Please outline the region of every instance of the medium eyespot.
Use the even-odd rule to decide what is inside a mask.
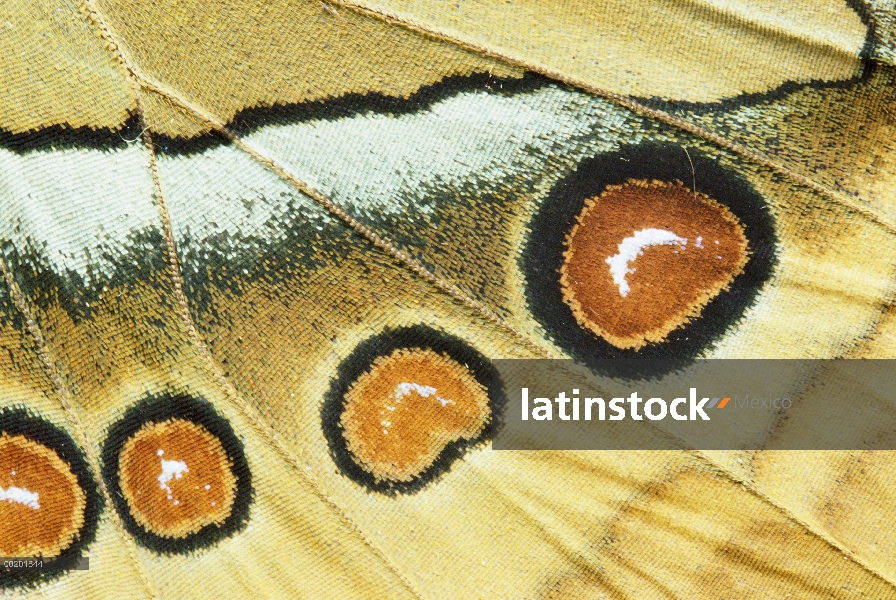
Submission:
[[[449,469],[451,465],[467,448],[484,440],[492,432],[496,394],[491,365],[483,356],[459,339],[423,326],[390,330],[359,345],[341,366],[328,394],[322,411],[323,427],[334,459],[345,475],[373,490],[389,493],[415,491]]]
[[[705,350],[738,321],[772,273],[776,260],[776,240],[768,203],[743,178],[693,149],[688,154],[680,147],[644,143],[584,161],[573,175],[557,183],[531,220],[530,234],[520,262],[526,278],[526,298],[533,315],[556,343],[585,364],[600,369],[604,358],[693,358]]]
[[[205,401],[181,395],[151,398],[130,409],[110,431],[103,452],[103,470],[117,508],[130,532],[145,546],[161,552],[185,552],[214,543],[240,529],[246,523],[251,496],[250,475],[241,444],[226,421]]]

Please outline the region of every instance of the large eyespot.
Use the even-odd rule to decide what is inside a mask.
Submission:
[[[707,348],[741,317],[771,273],[775,262],[775,236],[767,203],[748,183],[707,156],[678,147],[646,144],[630,147],[583,162],[574,174],[557,184],[533,218],[521,265],[527,278],[527,301],[535,317],[559,345],[586,364],[598,367],[602,358],[691,358]]]
[[[78,557],[95,536],[102,500],[82,453],[64,431],[24,410],[15,409],[0,411],[0,555],[7,557],[57,557],[61,559]],[[61,568],[50,570],[0,570],[0,586],[31,584],[59,575],[67,569]]]
[[[323,430],[335,462],[346,476],[373,490],[388,493],[416,491],[449,469],[465,450],[492,435],[500,391],[488,359],[459,339],[424,326],[415,326],[389,330],[360,344],[343,362],[326,398],[322,411]]]
[[[226,421],[205,401],[181,395],[148,399],[127,411],[120,421],[111,428],[103,450],[103,473],[117,508],[127,528],[142,545],[160,552],[185,552],[210,545],[237,531],[246,523],[252,494],[250,474],[241,444]]]

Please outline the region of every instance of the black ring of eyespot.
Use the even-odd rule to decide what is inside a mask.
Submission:
[[[321,410],[322,430],[329,447],[330,455],[342,474],[369,490],[389,495],[415,493],[448,472],[455,461],[462,457],[466,451],[493,437],[499,425],[504,401],[504,392],[496,371],[488,359],[461,339],[425,325],[415,325],[389,329],[358,344],[350,355],[342,361],[326,395]],[[481,433],[474,438],[457,440],[448,444],[430,466],[409,481],[379,480],[356,460],[348,448],[341,422],[348,390],[355,381],[366,372],[377,358],[388,356],[397,349],[413,349],[430,350],[447,356],[468,368],[473,376],[488,392],[491,417]]]
[[[777,243],[772,216],[765,200],[744,179],[696,149],[688,149],[689,158],[681,146],[651,143],[625,145],[618,150],[583,161],[574,173],[557,183],[528,225],[531,232],[521,258],[521,266],[526,279],[526,299],[532,314],[557,344],[579,361],[596,371],[610,375],[615,374],[616,365],[626,365],[624,376],[631,376],[631,361],[612,362],[604,359],[692,359],[716,342],[743,314],[755,300],[759,291],[769,279],[777,262]],[[638,351],[617,348],[590,331],[580,326],[562,295],[560,280],[565,240],[587,199],[601,194],[608,185],[622,184],[631,179],[641,180],[680,181],[689,187],[696,173],[696,190],[724,205],[740,220],[747,238],[750,257],[740,275],[704,307],[700,316],[670,333],[664,341],[647,345]],[[681,364],[680,360],[645,361],[643,375],[659,375]]]
[[[242,444],[227,421],[221,416],[207,400],[185,394],[177,393],[168,395],[150,396],[130,408],[109,430],[102,451],[102,473],[117,511],[121,517],[126,529],[133,535],[139,544],[158,553],[169,554],[186,553],[212,545],[242,530],[249,520],[249,511],[253,498],[251,475]],[[235,496],[230,515],[220,524],[208,524],[196,532],[181,538],[164,537],[146,529],[135,520],[122,490],[119,475],[119,456],[126,442],[144,426],[151,423],[162,423],[170,419],[181,419],[200,425],[219,440],[232,466],[232,472],[236,480]]]
[[[61,568],[45,569],[9,570],[0,568],[0,587],[15,587],[19,586],[32,587],[56,578],[70,570],[66,564],[82,556],[85,549],[95,540],[99,518],[104,504],[93,476],[81,450],[64,430],[33,414],[28,409],[15,407],[0,410],[0,432],[12,436],[20,435],[52,450],[68,465],[85,495],[84,523],[69,546],[62,550],[58,558]]]

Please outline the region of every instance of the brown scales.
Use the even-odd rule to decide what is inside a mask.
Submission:
[[[622,185],[610,186],[598,197],[588,199],[565,243],[564,263],[561,272],[562,294],[579,324],[620,348],[637,350],[652,342],[660,342],[670,333],[701,313],[703,307],[729,285],[742,271],[748,259],[747,241],[741,224],[725,206],[702,194],[687,189],[680,182],[642,181],[630,180]],[[645,247],[637,258],[629,263],[630,272],[625,276],[630,289],[625,297],[613,279],[607,259],[619,253],[619,243],[643,229],[663,229],[688,240],[686,244],[657,245]]]
[[[127,441],[121,453],[119,462],[122,491],[137,522],[150,531],[161,536],[178,538],[194,533],[206,525],[222,523],[230,514],[235,497],[236,481],[232,471],[232,466],[219,440],[200,425],[179,418],[161,423],[152,423],[145,426]],[[187,470],[180,471],[180,478],[171,473],[165,481],[159,480],[163,472],[162,460],[184,462]]]
[[[453,360],[430,350],[416,349],[401,349],[375,361],[368,372],[358,378],[348,391],[342,419],[348,450],[379,480],[410,481],[434,462],[446,445],[457,440],[473,438],[481,432],[490,419],[487,392],[466,368]]]

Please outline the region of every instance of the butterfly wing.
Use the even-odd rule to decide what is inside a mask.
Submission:
[[[33,29],[70,32],[25,57],[8,52],[11,82],[39,107],[24,109],[20,96],[3,97],[3,276],[3,443],[19,452],[36,451],[61,476],[59,541],[90,553],[92,569],[6,583],[45,595],[103,595],[114,580],[125,596],[420,597],[892,596],[893,575],[885,524],[892,494],[886,453],[495,452],[487,444],[497,392],[490,387],[487,358],[626,356],[636,352],[588,334],[564,306],[559,278],[566,232],[588,198],[609,187],[662,180],[717,198],[741,219],[753,256],[720,298],[644,351],[666,356],[813,358],[892,355],[892,160],[891,66],[862,61],[868,23],[847,5],[775,16],[756,6],[724,31],[712,42],[694,34],[720,22],[718,8],[652,15],[683,30],[633,54],[612,27],[638,15],[624,6],[580,21],[569,7],[535,3],[518,13],[484,1],[465,17],[429,4],[352,7],[306,2],[206,6],[101,2],[78,6],[19,6]],[[358,390],[384,383],[458,412],[416,414],[378,405],[367,416]],[[619,78],[620,64],[580,58],[595,47],[638,57],[643,75]],[[771,29],[789,43],[734,63],[707,59],[713,50],[764,47]],[[401,383],[423,368],[455,386],[449,397]],[[562,43],[553,34],[513,39],[521,19],[570,32]],[[31,518],[38,500],[19,495],[14,509]],[[680,85],[699,65],[712,85]],[[13,528],[4,547],[36,543]],[[52,73],[50,57],[78,56]],[[657,99],[621,102],[616,92]],[[788,36],[774,28],[780,22],[799,29]],[[413,443],[387,444],[389,432]],[[674,55],[675,70],[657,64]]]

